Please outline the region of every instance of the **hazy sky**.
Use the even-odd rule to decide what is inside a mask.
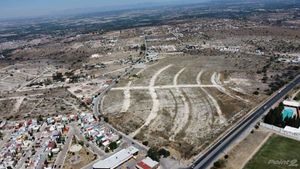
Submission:
[[[31,16],[47,15],[52,14],[59,13],[63,14],[63,11],[74,11],[75,9],[79,9],[90,8],[99,8],[99,11],[103,10],[107,10],[111,8],[126,7],[130,7],[130,5],[135,5],[139,4],[142,5],[146,3],[155,3],[186,2],[199,2],[204,0],[0,0],[0,18],[24,17]]]

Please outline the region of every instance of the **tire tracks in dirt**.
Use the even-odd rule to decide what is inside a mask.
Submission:
[[[187,96],[183,94],[182,90],[178,87],[176,87],[176,91],[179,95],[182,101],[184,106],[184,110],[183,114],[178,112],[176,115],[173,127],[171,130],[172,133],[175,133],[168,139],[173,140],[174,140],[177,134],[182,131],[188,122],[190,115],[190,105],[189,105]],[[173,85],[176,86],[178,85],[178,78],[185,69],[186,68],[182,68],[181,70],[177,72],[177,73],[174,77],[173,81]]]
[[[151,111],[147,118],[142,126],[132,133],[129,135],[133,137],[137,135],[144,126],[148,126],[151,122],[151,121],[155,119],[159,110],[159,103],[158,96],[156,92],[156,91],[155,87],[154,89],[155,83],[158,77],[162,72],[166,70],[172,66],[174,66],[171,64],[169,65],[164,67],[159,70],[154,74],[150,80],[149,88],[149,92],[152,99],[152,106]]]
[[[202,87],[201,86],[201,90],[206,94],[213,104],[216,109],[217,113],[218,114],[220,118],[220,122],[223,123],[227,122],[226,121],[225,117],[223,116],[222,111],[217,101],[207,90]],[[201,81],[201,77],[204,71],[205,70],[201,70],[198,74],[196,79],[197,83],[197,84],[201,85],[202,84]],[[213,115],[212,116],[213,118]]]
[[[131,86],[133,82],[132,80],[128,82],[124,91],[124,99],[121,111],[120,110],[121,114],[123,112],[127,112],[130,106],[131,102],[130,86]],[[138,72],[135,74],[137,75],[141,74],[145,69],[143,69]]]
[[[233,98],[234,99],[243,100],[241,101],[245,102],[249,103],[250,101],[239,96],[231,94],[228,90],[221,85],[220,77],[220,73],[214,72],[212,76],[211,77],[211,83],[216,86],[217,89],[221,92]]]

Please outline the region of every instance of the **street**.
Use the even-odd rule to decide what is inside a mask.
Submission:
[[[270,108],[280,100],[290,91],[296,86],[300,83],[300,76],[298,76],[291,82],[281,89],[266,102],[259,107],[251,114],[247,117],[243,119],[233,127],[233,129],[221,139],[206,152],[188,168],[203,169],[208,168],[222,153],[227,148],[244,132],[260,118],[262,117],[266,110]]]

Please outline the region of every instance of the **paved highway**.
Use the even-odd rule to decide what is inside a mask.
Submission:
[[[243,119],[232,128],[226,135],[213,145],[212,145],[208,151],[207,151],[192,164],[189,168],[196,169],[204,169],[210,167],[210,166],[224,151],[227,148],[244,132],[260,118],[261,118],[264,113],[270,108],[284,97],[285,97],[287,93],[300,83],[300,76],[298,76],[291,82],[282,88],[267,101],[259,107],[249,115]]]

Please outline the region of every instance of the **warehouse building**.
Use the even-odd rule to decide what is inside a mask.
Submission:
[[[123,149],[109,157],[96,163],[93,165],[93,169],[114,169],[118,167],[132,158],[133,156],[138,154],[139,150],[133,146],[130,146],[129,148]]]

